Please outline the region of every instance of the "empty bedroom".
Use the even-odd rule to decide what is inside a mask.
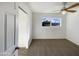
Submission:
[[[79,26],[79,3],[77,2],[0,2],[0,56],[79,56]]]

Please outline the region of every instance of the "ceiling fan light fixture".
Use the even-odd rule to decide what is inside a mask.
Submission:
[[[65,11],[60,12],[64,15],[68,12]]]

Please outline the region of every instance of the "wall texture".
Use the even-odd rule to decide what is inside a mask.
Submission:
[[[33,33],[32,35],[33,39],[58,39],[56,38],[61,39],[65,38],[66,34],[65,36],[66,30],[66,21],[65,16],[61,14],[57,14],[47,13],[33,13],[33,21],[32,19],[33,23],[33,31],[32,29]],[[42,27],[42,22],[41,18],[45,16],[50,17],[60,17],[62,19],[61,22],[61,24],[62,22],[61,27]]]
[[[75,13],[68,13],[67,16],[67,36],[68,40],[69,40],[75,43],[75,44],[79,45],[79,8],[75,10],[77,10],[77,12]]]

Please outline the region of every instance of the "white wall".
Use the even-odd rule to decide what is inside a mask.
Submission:
[[[66,30],[66,20],[65,16],[61,14],[57,14],[47,13],[33,13],[33,31],[32,29],[33,33],[33,37],[32,35],[33,39],[61,39],[65,38],[66,34],[65,36]],[[42,27],[42,20],[40,19],[44,16],[51,17],[60,17],[62,20],[62,26],[57,28],[51,27]]]
[[[19,25],[18,23],[19,27],[18,30],[19,28],[18,37],[19,41],[18,39],[19,47],[26,47],[26,43],[28,38],[28,26],[27,28],[28,22],[28,14],[26,14],[20,9],[18,9],[19,13],[19,19],[18,17],[19,21]]]
[[[75,43],[75,44],[79,45],[79,8],[75,10],[77,10],[77,12],[75,13],[68,13],[67,16],[67,36],[68,40],[69,40]]]
[[[23,14],[25,13],[20,10],[19,10],[18,16],[19,15],[18,19],[19,17],[18,22],[20,20],[19,24],[22,26],[18,28],[19,32],[19,34],[18,38],[21,38],[17,41],[19,41],[18,46],[20,47],[24,47],[28,48],[31,42],[32,38],[32,13],[28,6],[29,5],[27,5],[24,3],[18,3],[18,7],[19,5],[23,10],[27,12],[27,14]],[[21,31],[21,32],[20,33],[20,31]]]

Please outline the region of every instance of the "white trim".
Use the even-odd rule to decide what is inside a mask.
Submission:
[[[72,38],[67,37],[67,41],[68,40],[73,43],[79,46],[79,43],[76,42],[71,39]]]
[[[51,40],[56,39],[67,39],[65,38],[32,38],[35,39],[53,39]]]

